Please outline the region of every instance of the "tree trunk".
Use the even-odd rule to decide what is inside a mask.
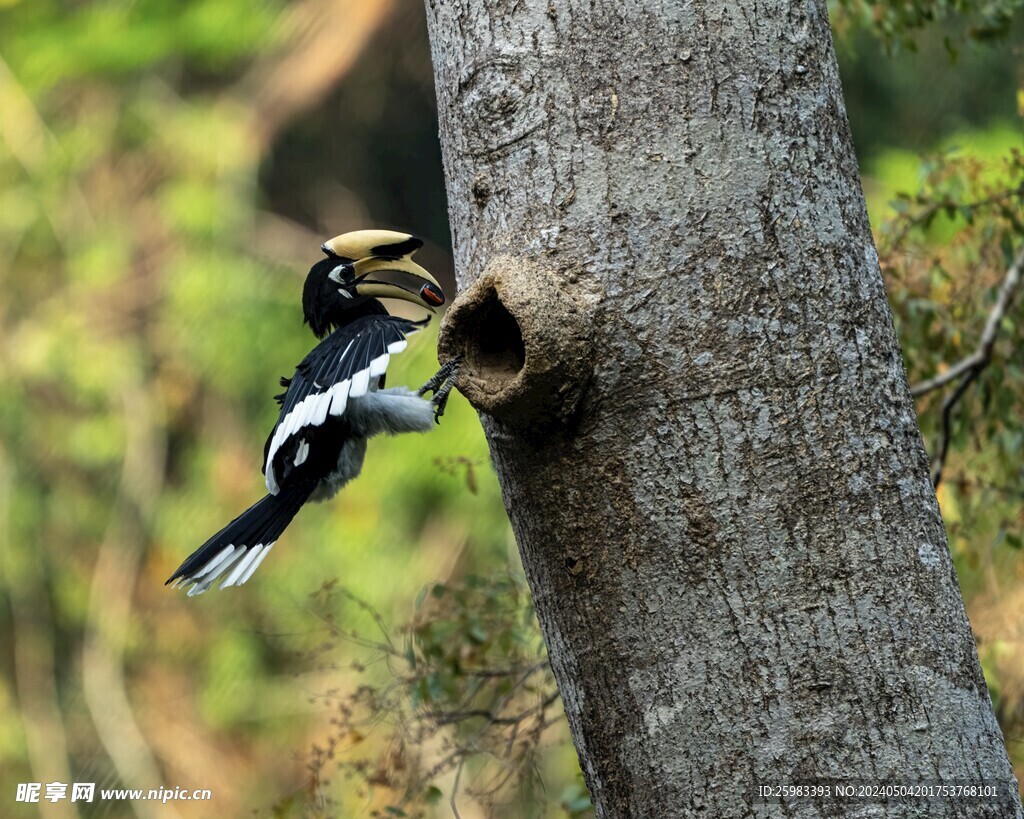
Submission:
[[[456,265],[463,292],[445,320],[441,355],[465,354],[460,389],[480,411],[582,766],[599,817],[754,816],[1021,816],[1020,802],[957,586],[871,237],[823,1],[663,2],[640,0],[427,0]],[[873,784],[966,783],[996,787],[998,799],[796,799],[758,802],[757,786],[803,783],[817,779]]]

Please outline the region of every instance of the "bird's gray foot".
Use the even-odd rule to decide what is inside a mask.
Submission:
[[[434,393],[431,400],[435,408],[434,418],[436,423],[440,423],[441,416],[443,416],[449,395],[454,387],[462,357],[457,356],[444,363],[437,373],[432,377],[418,390],[417,395],[422,396],[429,391]]]

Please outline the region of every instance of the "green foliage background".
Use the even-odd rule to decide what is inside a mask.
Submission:
[[[429,55],[421,7],[410,0],[311,0],[290,4],[260,0],[104,0],[92,3],[3,0],[0,5],[0,517],[0,811],[10,816],[409,815],[449,815],[453,790],[462,816],[587,816],[586,796],[552,689],[485,442],[473,411],[456,395],[440,429],[423,437],[374,441],[363,475],[332,503],[306,508],[247,587],[189,600],[161,584],[191,550],[260,495],[262,442],[274,419],[276,383],[312,345],[298,308],[302,279],[323,238],[362,226],[391,226],[425,235],[424,263],[453,291]],[[996,288],[1023,233],[1020,196],[977,210],[969,204],[1021,185],[1020,49],[1018,4],[849,2],[833,8],[852,125],[912,382],[932,376],[973,349]],[[1014,759],[1024,764],[1021,548],[1024,453],[1021,300],[1005,321],[994,362],[956,413],[954,449],[940,495],[983,658]],[[211,788],[214,803],[14,804],[17,782]],[[394,362],[391,383],[420,383],[434,369],[433,336],[425,332]],[[938,440],[937,398],[919,406],[927,445]],[[479,714],[525,716],[513,740]]]

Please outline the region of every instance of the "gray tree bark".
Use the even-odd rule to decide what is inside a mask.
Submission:
[[[1021,816],[1020,802],[959,593],[873,246],[844,108],[824,0],[669,0],[427,0],[453,240],[462,294],[445,320],[440,353],[466,356],[459,387],[480,411],[581,763],[599,817],[756,816]],[[866,784],[960,782],[997,787],[1000,799],[757,799],[756,786],[804,783],[819,778]]]

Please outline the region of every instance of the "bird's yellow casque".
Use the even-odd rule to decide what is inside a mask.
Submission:
[[[343,260],[354,261],[374,256],[382,256],[394,258],[410,258],[423,244],[422,240],[410,234],[396,231],[372,229],[348,232],[334,237],[323,243],[322,248],[326,254]]]
[[[359,295],[380,298],[394,298],[413,302],[432,311],[444,301],[439,282],[424,268],[411,259],[424,242],[410,234],[386,230],[360,230],[339,235],[325,242],[321,247],[328,256],[351,264],[357,280],[363,279],[353,290]]]

